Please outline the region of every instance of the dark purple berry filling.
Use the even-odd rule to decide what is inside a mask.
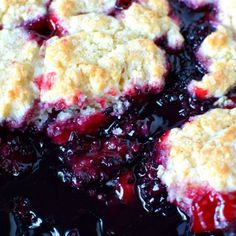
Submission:
[[[195,52],[204,38],[214,30],[207,20],[212,10],[210,6],[196,11],[191,10],[176,0],[169,0],[174,13],[182,22],[181,30],[185,38],[185,45],[180,51],[174,52],[167,48],[165,39],[157,40],[157,44],[166,50],[170,67],[164,91],[159,94],[138,94],[132,98],[123,98],[132,104],[128,111],[118,118],[110,116],[112,109],[106,111],[105,115],[109,117],[108,121],[94,133],[83,135],[77,130],[72,131],[66,127],[60,127],[69,132],[66,137],[70,140],[62,145],[53,143],[46,138],[54,120],[53,113],[42,131],[37,131],[32,126],[24,130],[13,131],[1,128],[0,137],[0,221],[1,235],[78,235],[82,236],[105,235],[139,236],[148,235],[191,235],[189,219],[178,209],[167,201],[167,193],[165,188],[157,177],[157,163],[152,159],[155,141],[166,131],[182,124],[191,116],[204,113],[213,107],[214,99],[200,101],[190,96],[187,90],[188,83],[193,79],[201,79],[205,72],[203,68],[197,63]],[[58,33],[47,19],[42,19],[31,23],[25,27],[36,34],[41,44],[46,38]],[[117,1],[117,11],[129,7],[131,1],[121,1]],[[17,174],[21,177],[14,178]],[[223,232],[219,235],[227,234]]]

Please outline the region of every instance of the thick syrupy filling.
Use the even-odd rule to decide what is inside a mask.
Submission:
[[[102,120],[103,124],[96,132],[81,135],[81,130],[76,128],[74,123],[66,124],[62,127],[58,127],[53,123],[54,119],[53,113],[44,128],[40,133],[32,127],[16,131],[1,129],[0,146],[1,167],[0,172],[0,217],[1,235],[97,235],[191,235],[189,219],[179,209],[167,202],[167,193],[157,176],[157,163],[152,159],[154,143],[165,131],[182,124],[191,116],[203,113],[213,107],[214,99],[201,101],[191,97],[187,91],[187,86],[192,78],[200,80],[206,71],[196,62],[194,53],[202,41],[213,29],[207,19],[212,11],[210,7],[193,12],[184,5],[172,0],[170,2],[174,13],[182,22],[182,32],[186,41],[183,49],[178,52],[169,51],[163,38],[156,43],[166,49],[170,66],[166,87],[161,94],[139,94],[132,98],[122,98],[132,104],[128,111],[118,118],[110,116],[111,110],[107,110],[103,115],[108,119]],[[52,23],[46,19],[25,26],[30,30],[36,32],[37,39],[41,44],[44,39],[58,32],[52,30]],[[53,143],[47,138],[48,134],[53,134],[59,129],[61,133],[60,142],[55,138]],[[117,10],[128,7],[130,1],[120,1]],[[98,122],[96,116],[94,122]]]

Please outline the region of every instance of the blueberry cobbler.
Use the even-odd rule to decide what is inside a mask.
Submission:
[[[195,235],[236,235],[236,0],[0,0],[0,201],[0,235],[33,236],[94,236]]]

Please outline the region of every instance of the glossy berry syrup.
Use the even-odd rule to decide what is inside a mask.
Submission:
[[[170,1],[174,13],[182,23],[182,32],[185,38],[185,47],[178,52],[174,52],[166,48],[165,39],[158,40],[157,44],[167,50],[168,59],[170,67],[165,89],[161,94],[143,93],[138,92],[135,98],[122,98],[124,102],[128,102],[132,105],[125,114],[117,118],[111,117],[112,109],[107,109],[103,114],[108,118],[102,127],[94,133],[81,135],[81,128],[72,132],[65,127],[60,128],[67,133],[63,136],[67,141],[53,143],[47,135],[56,127],[52,126],[54,118],[53,113],[41,133],[32,126],[17,131],[1,128],[0,138],[0,235],[53,236],[63,235],[72,236],[114,236],[144,236],[193,235],[190,231],[190,222],[187,216],[176,207],[167,201],[167,193],[165,188],[157,177],[157,163],[153,162],[154,143],[165,131],[182,124],[191,116],[204,113],[213,107],[214,100],[198,100],[190,96],[187,91],[187,86],[191,79],[201,79],[205,72],[196,62],[194,52],[206,36],[214,30],[207,21],[208,15],[213,12],[210,7],[196,11],[192,11],[176,0]],[[41,26],[40,21],[35,25],[26,26],[27,29],[36,32],[40,42],[54,33],[48,21],[43,18]],[[129,6],[129,1],[119,1],[118,11]],[[233,235],[232,231],[226,232],[210,233],[206,235]]]

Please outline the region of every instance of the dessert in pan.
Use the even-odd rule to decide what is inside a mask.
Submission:
[[[236,0],[140,0],[136,1],[126,0],[50,0],[1,0],[0,5],[0,80],[0,122],[0,235],[193,235],[197,234],[212,235],[233,235],[236,230],[236,107],[235,103],[236,65]]]

